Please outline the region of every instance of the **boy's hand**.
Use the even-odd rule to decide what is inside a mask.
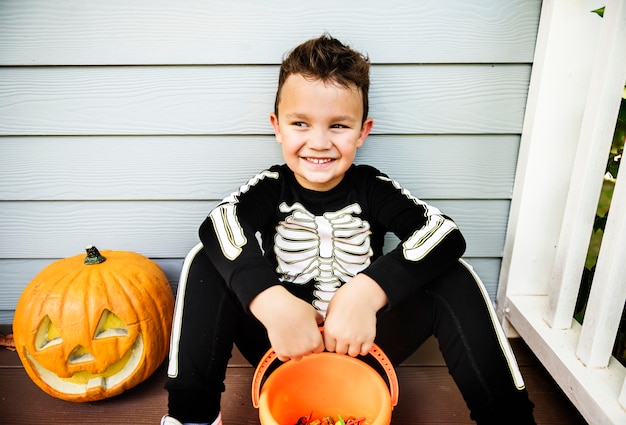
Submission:
[[[324,348],[324,343],[318,325],[323,319],[319,312],[310,304],[294,296],[278,284],[267,289],[255,297],[250,304],[250,310],[254,315],[267,329],[269,339],[278,359],[282,361],[301,359],[305,355],[322,352]]]
[[[352,356],[365,355],[370,351],[376,335],[376,314],[387,302],[386,294],[374,280],[363,274],[359,274],[336,291],[329,305],[324,326],[324,338],[326,350]]]

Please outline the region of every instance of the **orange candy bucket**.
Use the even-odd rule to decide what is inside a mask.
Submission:
[[[295,425],[299,418],[311,414],[311,418],[321,418],[325,416],[331,416],[336,419],[339,414],[345,419],[351,416],[359,418],[364,416],[369,425],[390,425],[391,413],[398,400],[398,383],[394,368],[387,357],[375,344],[370,353],[383,367],[387,375],[389,388],[382,377],[372,367],[360,360],[349,356],[328,352],[309,355],[298,361],[289,361],[279,366],[269,375],[261,388],[262,381],[268,368],[276,358],[275,352],[271,348],[257,366],[252,383],[252,399],[254,407],[259,409],[260,425]]]

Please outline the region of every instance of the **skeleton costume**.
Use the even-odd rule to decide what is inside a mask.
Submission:
[[[302,188],[286,164],[262,171],[212,210],[200,229],[201,244],[186,258],[178,289],[167,382],[170,414],[183,422],[209,422],[217,415],[228,361],[234,343],[254,366],[270,346],[266,331],[247,309],[255,295],[274,285],[281,284],[296,296],[309,302],[324,315],[334,292],[358,273],[364,273],[376,281],[386,293],[389,303],[378,314],[376,342],[396,365],[405,360],[431,335],[436,336],[450,371],[478,423],[532,424],[532,405],[529,401],[517,365],[482,284],[470,267],[459,259],[465,250],[465,241],[455,223],[437,209],[414,197],[397,183],[372,167],[352,165],[338,186],[324,193]],[[394,249],[382,253],[387,232],[395,234],[401,241]]]

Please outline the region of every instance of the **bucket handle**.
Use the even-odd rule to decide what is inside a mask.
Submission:
[[[398,399],[399,388],[397,376],[392,364],[386,354],[382,351],[378,345],[374,344],[369,352],[380,364],[387,374],[390,390],[392,409],[397,405]],[[261,383],[264,376],[269,367],[277,357],[273,348],[270,348],[260,361],[255,371],[252,382],[252,400],[254,408],[258,408],[261,388]],[[319,330],[323,332],[323,327]]]

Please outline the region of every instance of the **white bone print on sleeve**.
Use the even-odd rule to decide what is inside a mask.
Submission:
[[[223,255],[231,261],[235,260],[240,254],[247,241],[243,230],[238,220],[236,212],[236,206],[239,201],[239,196],[249,191],[251,187],[255,185],[260,181],[266,178],[278,179],[280,174],[266,170],[258,174],[249,180],[246,184],[241,186],[238,191],[233,193],[223,200],[223,203],[214,209],[209,215],[212,221]]]
[[[236,214],[236,206],[232,204],[223,204],[213,210],[209,215],[212,221],[223,255],[231,261],[237,258],[241,252],[247,241],[242,228],[238,221]]]
[[[312,304],[324,314],[328,303],[337,289],[345,282],[369,265],[372,254],[369,223],[353,215],[362,212],[359,204],[353,204],[335,212],[328,212],[320,216],[315,216],[298,203],[290,206],[284,203],[280,205],[280,212],[291,213],[277,226],[274,249],[278,264],[277,271],[282,280],[303,285],[312,280],[316,281],[314,294],[316,299]]]
[[[421,228],[416,230],[402,245],[404,258],[410,261],[418,261],[422,259],[448,235],[448,234],[459,227],[450,219],[443,215],[440,210],[426,203],[411,195],[409,191],[401,187],[398,182],[382,176],[377,176],[381,180],[389,182],[405,196],[416,204],[424,208],[427,221],[425,225]]]

